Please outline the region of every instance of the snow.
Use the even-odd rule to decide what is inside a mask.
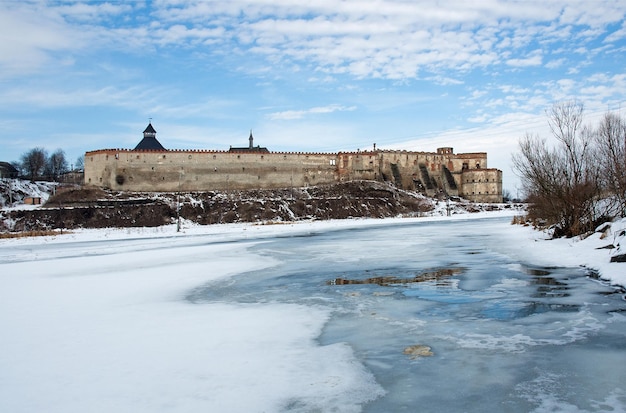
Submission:
[[[380,396],[384,392],[345,344],[322,346],[316,341],[330,314],[327,308],[281,303],[241,304],[214,302],[198,306],[185,299],[189,292],[211,281],[234,282],[238,273],[275,266],[274,260],[248,252],[248,247],[269,238],[368,226],[401,225],[407,222],[435,220],[462,220],[513,215],[514,211],[497,211],[447,217],[346,220],[265,225],[243,224],[200,226],[184,221],[182,232],[176,232],[176,225],[157,228],[84,230],[56,236],[0,240],[0,351],[0,411],[15,412],[162,412],[219,411],[226,412],[325,411],[358,412],[364,403]],[[585,239],[546,240],[546,235],[524,226],[495,224],[485,219],[484,230],[501,238],[501,250],[528,262],[547,265],[570,266],[584,265],[595,269],[610,283],[626,286],[626,264],[609,262],[612,250],[595,248],[619,241],[616,235],[626,227],[626,220],[614,222],[609,236],[601,240],[599,232]]]
[[[34,205],[27,205],[23,203],[26,197],[36,197],[41,198],[42,204],[46,201],[54,191],[58,183],[52,182],[38,181],[32,182],[27,180],[17,179],[0,179],[0,207],[6,210],[19,209],[33,209],[40,206]]]

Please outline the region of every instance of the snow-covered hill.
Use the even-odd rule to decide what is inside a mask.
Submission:
[[[46,202],[59,183],[39,181],[32,182],[28,180],[18,179],[0,179],[0,208],[4,209],[29,208],[32,206],[24,205],[24,200],[29,197],[34,197],[41,198],[42,203]]]

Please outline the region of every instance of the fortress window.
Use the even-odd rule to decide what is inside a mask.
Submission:
[[[264,158],[264,156],[262,154],[261,157],[262,161]]]
[[[162,158],[165,159],[166,159],[166,155],[163,155]]]
[[[237,159],[240,159],[240,155],[237,155]]]
[[[215,160],[216,159],[216,155],[213,155],[213,159]]]
[[[329,163],[331,166],[335,166],[336,165],[336,161],[335,159],[331,159],[330,158]]]
[[[476,169],[480,169],[480,163],[477,163],[476,165]]]
[[[188,155],[188,159],[192,159],[192,155]]]

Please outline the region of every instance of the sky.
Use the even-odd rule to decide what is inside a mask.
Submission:
[[[405,0],[242,0],[66,1],[0,0],[0,161],[16,161],[31,148],[42,147],[50,153],[62,148],[71,165],[88,150],[134,147],[141,139],[144,128],[152,121],[159,140],[167,149],[199,149],[226,150],[231,146],[246,146],[251,129],[257,144],[274,151],[331,152],[364,150],[373,148],[435,151],[437,147],[452,146],[456,153],[488,152],[488,166],[503,170],[504,188],[515,195],[520,183],[511,168],[511,156],[517,149],[519,139],[528,133],[550,138],[545,111],[555,103],[576,100],[584,105],[587,123],[594,124],[607,110],[623,114],[626,98],[626,0],[425,1]]]

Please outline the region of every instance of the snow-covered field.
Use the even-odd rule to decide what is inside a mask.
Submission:
[[[180,233],[175,226],[139,229],[82,230],[59,236],[0,240],[0,408],[1,412],[254,412],[299,411],[360,411],[362,404],[379,396],[384,392],[345,344],[320,346],[317,339],[330,314],[327,308],[284,303],[242,304],[216,302],[203,305],[201,309],[183,298],[192,290],[212,280],[227,282],[243,272],[275,266],[276,261],[248,252],[248,247],[270,238],[377,225],[399,225],[414,221],[474,219],[511,214],[502,212],[427,218],[310,222],[276,225],[255,225],[249,224],[198,226],[185,223]],[[615,250],[595,248],[620,241],[626,222],[615,223],[612,232],[602,240],[599,233],[585,239],[545,241],[543,235],[528,228],[484,221],[484,231],[497,233],[502,240],[501,250],[521,259],[544,265],[573,266],[584,265],[598,270],[611,283],[626,286],[626,264],[608,262]]]

